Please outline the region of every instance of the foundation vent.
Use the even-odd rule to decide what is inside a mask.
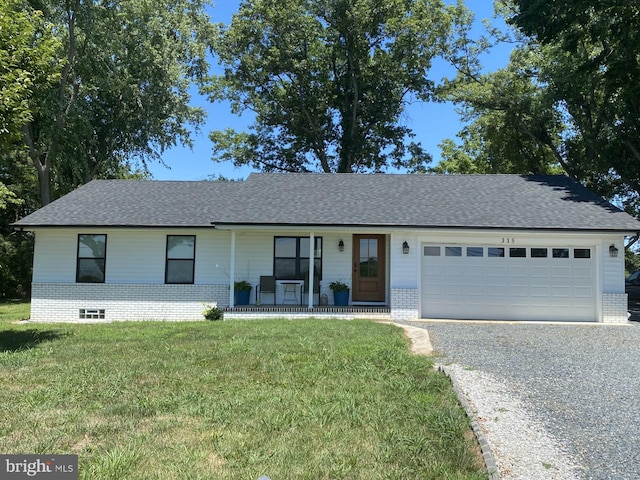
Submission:
[[[105,309],[79,309],[79,319],[105,319]]]

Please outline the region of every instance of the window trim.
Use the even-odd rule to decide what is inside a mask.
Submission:
[[[166,234],[165,257],[165,273],[164,278],[165,284],[195,284],[195,271],[196,249],[196,235],[186,235],[182,234],[180,235]],[[192,258],[169,258],[169,239],[174,237],[189,237],[193,238],[193,254]],[[178,282],[172,281],[170,282],[168,278],[169,268],[169,263],[171,260],[184,261],[188,261],[192,262],[192,268],[191,273],[192,273],[190,281],[186,281]]]
[[[106,267],[107,245],[107,234],[95,233],[79,233],[77,236],[76,265],[76,283],[105,283],[106,279]],[[104,237],[104,257],[80,257],[80,238],[85,236],[90,236],[95,237],[100,236]],[[103,264],[103,277],[101,281],[96,281],[80,280],[80,266],[81,260],[102,260]]]
[[[301,274],[301,266],[303,258],[307,263],[310,258],[301,256],[301,239],[310,239],[310,236],[301,236],[279,235],[273,237],[273,274],[277,280],[299,280],[304,279],[304,275]],[[283,238],[296,239],[296,257],[280,257],[276,256],[276,246],[277,240]],[[316,260],[319,260],[319,275],[316,268],[314,268],[314,276],[316,276],[322,281],[324,246],[324,241],[322,236],[314,236],[314,265]],[[286,277],[278,277],[276,271],[276,263],[277,259],[293,259],[295,262],[295,270],[294,277],[290,278]],[[315,247],[318,240],[320,241],[320,256],[316,258],[315,254],[317,250]]]

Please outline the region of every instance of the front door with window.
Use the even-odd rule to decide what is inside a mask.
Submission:
[[[385,257],[386,248],[384,235],[353,235],[353,243],[352,300],[356,302],[385,302],[385,280],[386,276],[385,271],[386,262]]]

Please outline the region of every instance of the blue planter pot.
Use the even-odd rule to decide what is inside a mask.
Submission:
[[[348,306],[349,300],[349,290],[345,290],[343,291],[334,291],[334,304],[337,306]]]
[[[234,292],[234,301],[235,305],[248,305],[250,301],[250,295],[251,291],[249,290],[239,290]]]

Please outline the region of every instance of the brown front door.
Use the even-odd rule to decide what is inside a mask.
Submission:
[[[385,256],[386,249],[384,235],[353,235],[353,255],[352,300],[358,302],[385,302],[385,267],[386,263]]]

